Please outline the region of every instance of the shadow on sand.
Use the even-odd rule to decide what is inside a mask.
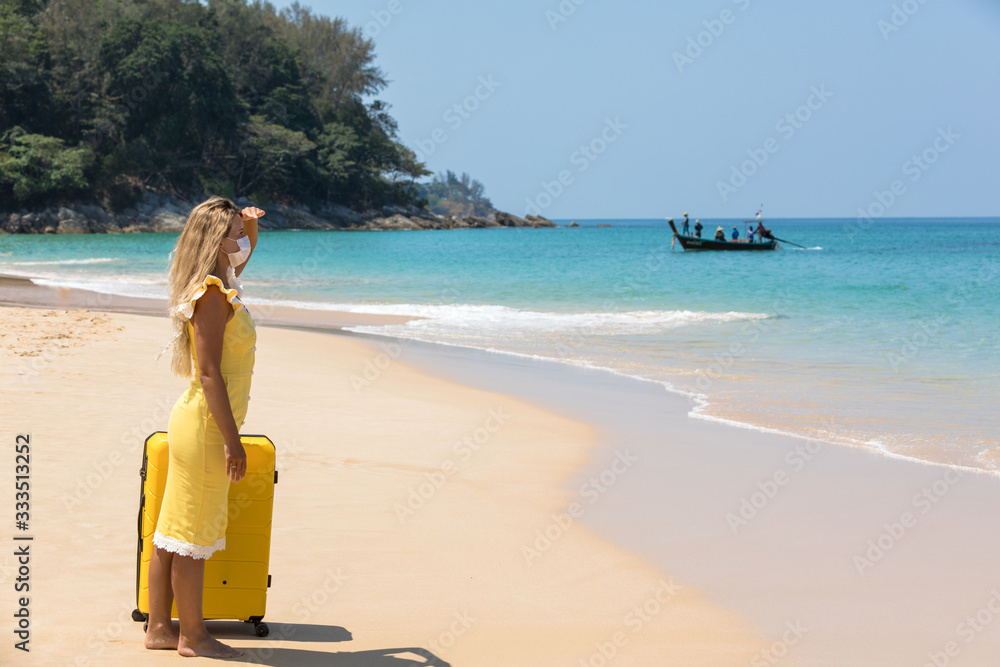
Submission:
[[[265,638],[258,639],[262,642],[275,641],[308,642],[336,642],[351,641],[353,638],[350,632],[343,627],[322,625],[268,622],[264,620],[269,629],[269,635]],[[217,639],[224,640],[256,638],[252,624],[236,621],[206,621],[210,634]]]
[[[340,652],[330,653],[297,649],[260,647],[255,649],[243,649],[246,655],[238,660],[253,664],[312,667],[451,667],[449,663],[442,660],[427,650],[418,647],[382,649],[352,652]]]
[[[334,652],[270,646],[273,641],[327,643],[351,641],[354,636],[344,627],[306,624],[268,623],[270,634],[264,638],[256,638],[251,625],[234,621],[207,621],[212,636],[223,641],[239,639],[251,639],[258,643],[240,646],[245,656],[231,661],[236,664],[289,665],[305,667],[321,666],[344,667],[451,667],[449,664],[426,649],[414,647],[381,649],[351,652]]]

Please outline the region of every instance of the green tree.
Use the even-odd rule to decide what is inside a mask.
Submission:
[[[67,148],[63,140],[53,137],[26,133],[21,127],[17,126],[5,132],[0,141],[0,181],[9,186],[15,199],[22,204],[37,199],[42,195],[64,194],[86,189],[89,185],[84,173],[91,156],[88,148]]]
[[[38,28],[33,16],[37,9],[36,3],[30,0],[1,0],[0,5],[0,127],[8,128],[17,125],[44,130],[49,128],[51,98],[45,75],[47,56],[47,46],[44,32]]]
[[[313,15],[310,10],[296,2],[271,18],[279,34],[300,52],[304,79],[312,92],[321,120],[328,123],[346,103],[360,100],[363,95],[375,95],[387,85],[384,75],[374,64],[374,44],[357,28],[349,28],[343,19]]]
[[[309,140],[304,133],[293,131],[281,125],[269,123],[261,116],[251,116],[251,121],[246,127],[247,136],[241,147],[243,158],[236,182],[237,191],[246,192],[262,188],[271,193],[290,187],[295,177],[295,167],[298,160],[316,148],[316,144]]]
[[[412,151],[399,141],[397,124],[382,101],[364,102],[387,86],[383,73],[376,66],[373,42],[343,20],[317,15],[297,3],[280,11],[260,0],[0,0],[0,128],[19,126],[3,146],[2,203],[29,200],[40,205],[81,187],[106,200],[127,206],[143,189],[154,188],[196,197],[208,188],[236,196],[250,191],[277,201],[336,202],[357,207],[418,203],[416,179],[430,174]],[[55,167],[51,177],[41,175],[36,165]]]
[[[432,181],[421,189],[421,194],[427,199],[430,210],[443,215],[451,215],[462,217],[473,215],[485,217],[493,213],[494,209],[490,200],[485,197],[485,188],[482,183],[474,179],[469,174],[463,173],[460,177],[450,170],[442,174],[436,175]]]
[[[352,128],[342,123],[332,122],[326,124],[317,139],[317,152],[314,166],[324,187],[323,197],[328,203],[344,190],[356,166],[355,158],[361,141]]]
[[[212,0],[209,5],[220,56],[231,73],[236,92],[256,114],[265,116],[267,120],[300,131],[320,128],[312,106],[312,101],[307,82],[303,79],[300,62],[302,56],[299,50],[282,37],[275,15],[261,10],[260,6],[249,6],[237,0]]]
[[[423,164],[417,161],[415,154],[398,141],[396,123],[388,113],[388,105],[378,100],[367,106],[358,101],[344,105],[338,112],[336,119],[326,125],[321,143],[327,152],[326,158],[336,164],[353,163],[345,178],[338,177],[326,184],[330,192],[329,197],[346,204],[362,208],[371,208],[390,203],[407,204],[416,202],[414,180],[429,173]],[[323,168],[317,165],[318,172],[326,173]]]
[[[109,138],[120,158],[111,162],[114,167],[126,172],[155,171],[184,182],[190,182],[194,173],[229,154],[239,142],[239,128],[246,119],[248,107],[236,94],[226,66],[212,48],[211,34],[202,29],[171,22],[145,22],[129,20],[120,23],[103,40],[99,55],[101,69],[107,77],[104,102],[95,117],[98,123],[97,139]]]
[[[104,37],[122,21],[158,18],[155,14],[162,9],[159,2],[137,2],[133,0],[50,0],[38,17],[40,26],[47,36],[49,68],[52,89],[56,91],[55,112],[61,120],[59,134],[68,140],[80,141],[95,124],[94,115],[103,102],[106,77],[99,72],[99,53]]]

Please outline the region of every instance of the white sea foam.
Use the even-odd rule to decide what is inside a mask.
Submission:
[[[99,258],[71,259],[53,260],[25,261],[5,262],[3,267],[10,266],[31,266],[54,265],[82,265],[106,263],[120,261],[125,261],[120,258],[111,258],[101,257]]]
[[[527,353],[468,343],[450,342],[437,339],[427,339],[416,336],[407,336],[407,340],[468,349],[473,349],[494,354],[503,355],[540,361],[558,363],[594,370],[606,372],[622,377],[656,384],[671,392],[702,401],[707,401],[707,397],[703,394],[686,391],[661,380],[653,379],[624,371],[608,366],[594,363],[586,359],[533,353]],[[387,333],[387,327],[379,326],[357,326],[353,327],[344,327],[344,330],[357,333],[388,337],[398,339],[398,336]]]
[[[161,299],[166,299],[166,280],[136,275],[103,275],[91,277],[45,276],[36,275],[27,276],[33,283],[42,286],[87,290],[98,293],[119,296]]]
[[[407,337],[418,332],[425,335],[437,333],[444,334],[497,332],[502,334],[521,333],[588,335],[640,335],[657,333],[681,327],[705,323],[722,323],[770,318],[775,316],[762,313],[728,312],[719,313],[681,310],[560,312],[517,309],[505,306],[458,304],[370,304],[326,303],[261,299],[256,302],[267,305],[284,305],[298,308],[343,311],[354,313],[407,316],[417,318],[403,325],[383,325],[375,328],[383,333],[390,333]]]

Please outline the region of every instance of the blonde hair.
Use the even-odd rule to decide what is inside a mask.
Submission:
[[[232,200],[219,196],[213,196],[193,208],[170,256],[172,261],[169,273],[169,316],[173,329],[171,370],[177,375],[188,378],[192,373],[192,362],[186,317],[178,311],[178,306],[187,303],[203,285],[205,279],[216,268],[219,246],[228,233],[234,214],[239,214],[240,210]]]

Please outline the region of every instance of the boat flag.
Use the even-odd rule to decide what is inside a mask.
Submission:
[[[762,213],[762,206],[756,213],[756,217],[759,221],[761,219]]]

